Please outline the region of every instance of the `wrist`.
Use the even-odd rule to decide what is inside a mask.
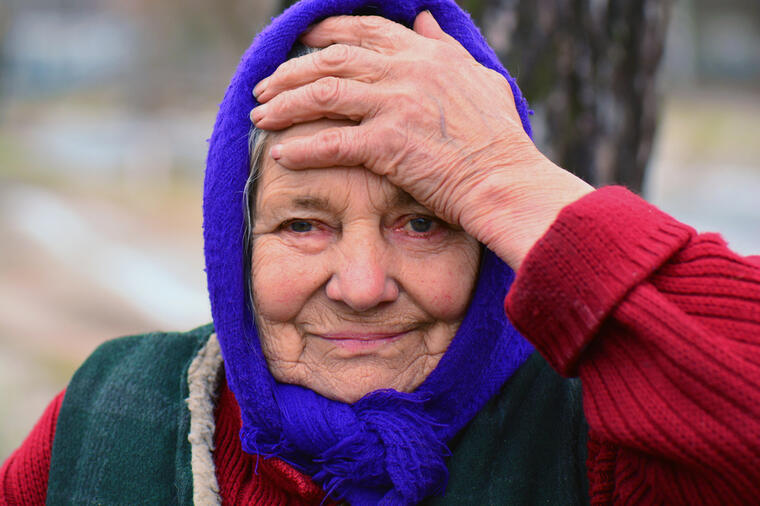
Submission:
[[[501,167],[492,170],[469,194],[459,220],[460,224],[467,232],[489,248],[516,271],[531,248],[546,232],[564,207],[591,192],[594,188],[542,156],[539,160],[519,166]]]

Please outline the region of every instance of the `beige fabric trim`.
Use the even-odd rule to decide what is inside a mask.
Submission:
[[[193,502],[197,505],[221,505],[221,498],[219,494],[219,486],[216,478],[213,458],[215,425],[214,410],[223,368],[222,354],[215,332],[192,361],[188,370],[189,397],[186,401],[190,412],[190,431],[188,438],[191,445],[191,462],[193,478]]]

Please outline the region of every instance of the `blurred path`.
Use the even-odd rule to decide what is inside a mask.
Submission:
[[[185,329],[210,321],[203,268],[200,222],[200,198],[173,195],[167,189],[154,191],[152,201],[161,203],[162,209],[134,209],[114,200],[98,199],[16,183],[4,183],[0,189],[0,268],[0,443],[0,460],[19,443],[54,394],[65,386],[74,369],[101,341],[121,335],[159,329],[172,330]]]
[[[703,232],[720,232],[733,250],[743,255],[760,254],[760,120],[760,84],[754,88],[719,88],[684,91],[666,97],[656,145],[647,175],[645,195],[648,200],[679,219]]]

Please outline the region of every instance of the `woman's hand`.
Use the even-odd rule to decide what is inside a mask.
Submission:
[[[340,166],[362,166],[389,179],[442,218],[461,227],[488,246],[516,269],[529,249],[548,228],[561,208],[590,191],[591,187],[547,160],[524,132],[508,82],[501,75],[480,65],[456,40],[443,32],[429,12],[420,13],[412,30],[380,17],[339,16],[322,21],[301,37],[306,45],[327,49],[285,62],[270,77],[260,82],[253,91],[261,104],[250,113],[257,128],[275,130],[324,117],[355,120],[356,126],[338,127],[273,146],[270,155],[288,169]]]

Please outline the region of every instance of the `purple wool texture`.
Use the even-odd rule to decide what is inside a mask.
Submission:
[[[513,327],[504,314],[503,301],[515,273],[494,254],[484,248],[478,281],[467,314],[446,353],[430,376],[412,394],[378,389],[351,405],[333,401],[303,387],[278,383],[270,373],[260,347],[253,315],[247,304],[244,240],[244,212],[243,191],[249,171],[248,137],[251,126],[248,113],[256,105],[251,89],[284,61],[296,39],[310,25],[332,15],[373,13],[410,27],[418,12],[429,9],[444,31],[456,38],[481,64],[502,74],[510,84],[525,131],[531,135],[528,106],[516,84],[468,16],[451,0],[302,0],[283,13],[261,32],[243,55],[220,106],[208,152],[203,201],[205,253],[209,295],[216,332],[222,348],[227,379],[241,409],[242,421],[241,439],[244,451],[264,457],[277,456],[313,477],[331,496],[355,504],[414,504],[432,495],[444,494],[448,478],[446,459],[450,453],[446,443],[491,399],[534,350]]]

